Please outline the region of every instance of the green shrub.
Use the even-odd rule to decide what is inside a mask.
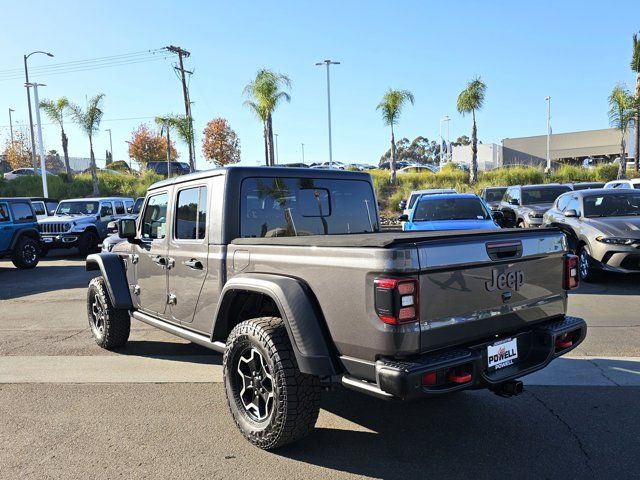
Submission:
[[[618,171],[618,166],[614,164],[601,164],[593,170],[595,176],[594,181],[606,182],[611,181],[616,179]]]
[[[544,183],[545,179],[544,173],[542,169],[533,167],[513,167],[511,168],[501,168],[489,171],[479,173],[479,181],[485,183],[485,182],[494,186],[502,186],[519,185]]]

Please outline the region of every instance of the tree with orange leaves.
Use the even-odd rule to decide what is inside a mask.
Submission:
[[[141,124],[137,129],[133,131],[131,141],[127,142],[129,145],[128,154],[142,166],[146,166],[149,161],[162,161],[167,159],[167,139],[160,135],[158,131],[152,130],[145,124]],[[179,156],[172,141],[170,147],[170,151],[171,161],[176,160]]]
[[[207,124],[203,132],[203,138],[202,151],[203,155],[207,160],[212,162],[217,166],[223,166],[240,162],[240,143],[236,134],[229,125],[226,119],[222,118],[215,118]]]

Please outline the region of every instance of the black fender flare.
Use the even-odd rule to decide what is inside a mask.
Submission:
[[[133,306],[124,264],[123,261],[118,254],[109,252],[101,252],[103,253],[92,254],[88,255],[86,261],[86,271],[93,271],[100,270],[104,279],[108,294],[114,307],[120,309],[132,309]]]
[[[223,341],[227,339],[215,338],[216,332],[216,324],[220,321],[226,321],[235,294],[241,292],[254,292],[266,295],[272,299],[280,312],[288,334],[299,368],[302,373],[320,376],[329,376],[336,375],[336,367],[333,360],[331,342],[321,314],[316,306],[313,295],[303,282],[295,278],[279,275],[254,273],[256,274],[241,274],[230,279],[225,285],[222,291],[214,319],[211,341]]]
[[[15,230],[10,244],[10,250],[13,250],[19,239],[24,235],[30,236],[39,242],[40,240],[40,235],[38,230],[34,227],[26,227]]]

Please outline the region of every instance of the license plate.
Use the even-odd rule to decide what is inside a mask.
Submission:
[[[518,357],[517,339],[505,339],[488,346],[487,350],[488,368],[494,370],[506,367],[514,364]]]

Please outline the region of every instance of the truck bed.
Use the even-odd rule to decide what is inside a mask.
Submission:
[[[514,228],[497,230],[462,230],[407,232],[399,231],[353,234],[329,235],[319,235],[299,236],[236,238],[231,243],[235,245],[267,245],[292,246],[341,247],[387,248],[402,244],[415,243],[434,240],[459,239],[463,238],[504,236],[515,233],[524,238],[528,236],[538,236],[546,232],[552,232],[556,233],[560,230],[553,228],[523,229]]]

